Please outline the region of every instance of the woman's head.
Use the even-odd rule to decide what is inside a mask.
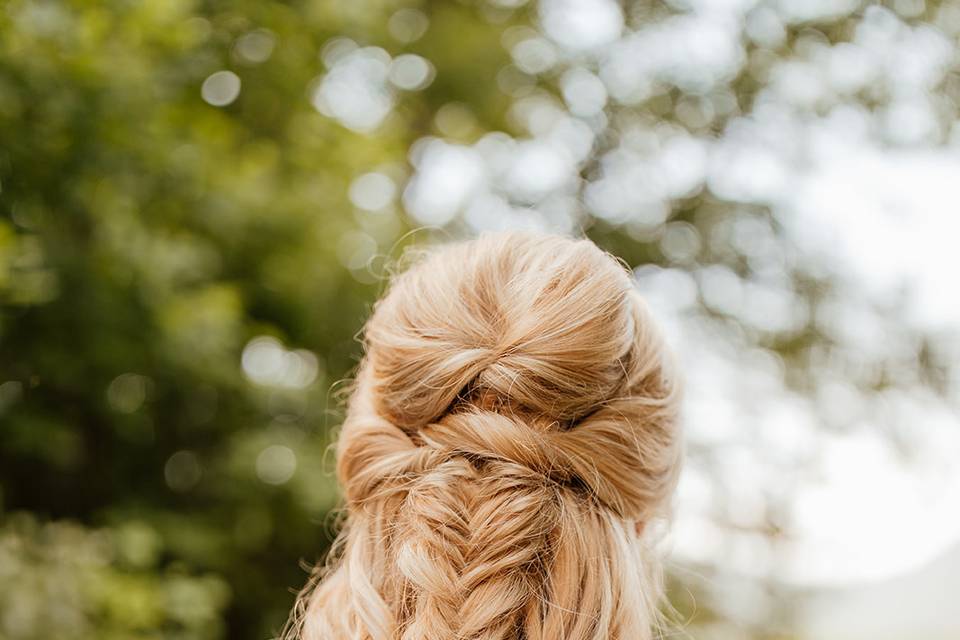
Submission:
[[[651,636],[660,592],[658,567],[641,534],[646,523],[664,512],[677,478],[681,448],[677,423],[677,383],[664,348],[624,267],[589,241],[535,234],[494,234],[437,249],[394,280],[364,328],[365,351],[338,444],[338,478],[346,495],[347,521],[338,543],[339,558],[303,598],[298,627],[306,639],[439,640],[634,640]]]

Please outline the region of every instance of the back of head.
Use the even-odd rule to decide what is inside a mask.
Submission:
[[[677,389],[663,346],[624,267],[589,241],[525,233],[490,234],[471,241],[441,247],[395,279],[365,326],[365,351],[338,444],[338,477],[347,497],[347,521],[337,545],[338,558],[303,597],[293,635],[311,640],[641,640],[652,636],[660,593],[658,567],[641,534],[643,525],[663,512],[677,480],[681,445],[676,423]]]

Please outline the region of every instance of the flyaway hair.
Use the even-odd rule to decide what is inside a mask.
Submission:
[[[655,636],[662,589],[660,565],[647,540],[648,522],[665,514],[678,477],[682,448],[678,419],[679,386],[672,362],[626,268],[590,241],[530,233],[500,233],[439,247],[393,280],[363,330],[365,354],[352,389],[337,446],[337,476],[345,495],[346,519],[328,563],[319,569],[299,600],[285,637],[301,640],[646,640]]]

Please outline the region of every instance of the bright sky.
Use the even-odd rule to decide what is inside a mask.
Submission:
[[[916,327],[929,331],[951,331],[955,354],[960,324],[960,302],[956,280],[960,272],[960,256],[956,243],[960,230],[955,194],[960,165],[956,149],[894,151],[834,140],[822,143],[822,162],[803,182],[791,207],[796,235],[800,244],[835,257],[836,268],[847,275],[848,287],[861,287],[874,301],[888,299],[904,288],[909,292],[904,313]],[[878,578],[921,565],[960,540],[960,468],[955,463],[960,453],[960,420],[955,392],[951,404],[919,389],[889,397],[882,410],[891,412],[918,452],[912,462],[904,461],[883,437],[877,420],[865,420],[860,430],[849,436],[831,438],[823,454],[824,484],[804,490],[796,508],[805,534],[793,572],[797,579],[821,582]]]
[[[684,315],[692,301],[680,272],[644,274],[637,274],[649,287],[653,305],[675,329],[673,337],[690,373],[688,419],[692,441],[732,457],[724,490],[733,494],[740,525],[757,525],[762,517],[758,487],[783,482],[782,473],[799,473],[789,496],[796,537],[774,551],[758,535],[742,534],[739,543],[717,533],[709,515],[714,510],[708,475],[694,468],[682,485],[675,548],[678,556],[709,563],[719,560],[734,572],[763,575],[772,568],[778,578],[800,585],[838,585],[880,580],[918,567],[960,541],[960,420],[957,408],[960,397],[941,398],[917,386],[871,399],[872,406],[840,378],[823,391],[831,410],[853,418],[854,428],[837,433],[822,431],[813,403],[786,390],[776,366],[732,348]],[[956,150],[883,150],[853,136],[843,137],[829,120],[811,126],[816,151],[810,171],[796,174],[794,183],[772,202],[775,213],[807,258],[840,275],[849,307],[838,307],[837,325],[848,324],[852,347],[883,358],[899,347],[882,319],[859,301],[883,301],[906,289],[905,317],[916,328],[944,333],[951,353],[959,353],[960,299],[955,293],[960,257],[955,245],[960,229],[954,196],[960,163]],[[910,457],[895,449],[891,431],[909,442]]]

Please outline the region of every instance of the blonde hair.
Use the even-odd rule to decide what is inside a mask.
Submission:
[[[528,233],[506,233],[442,247],[393,280],[386,295],[377,302],[364,331],[365,355],[358,372],[337,446],[337,474],[346,496],[347,520],[328,563],[302,593],[287,630],[287,637],[315,640],[640,640],[654,636],[661,591],[660,569],[642,526],[664,513],[677,480],[682,447],[677,422],[678,386],[662,343],[624,266],[589,241]]]

